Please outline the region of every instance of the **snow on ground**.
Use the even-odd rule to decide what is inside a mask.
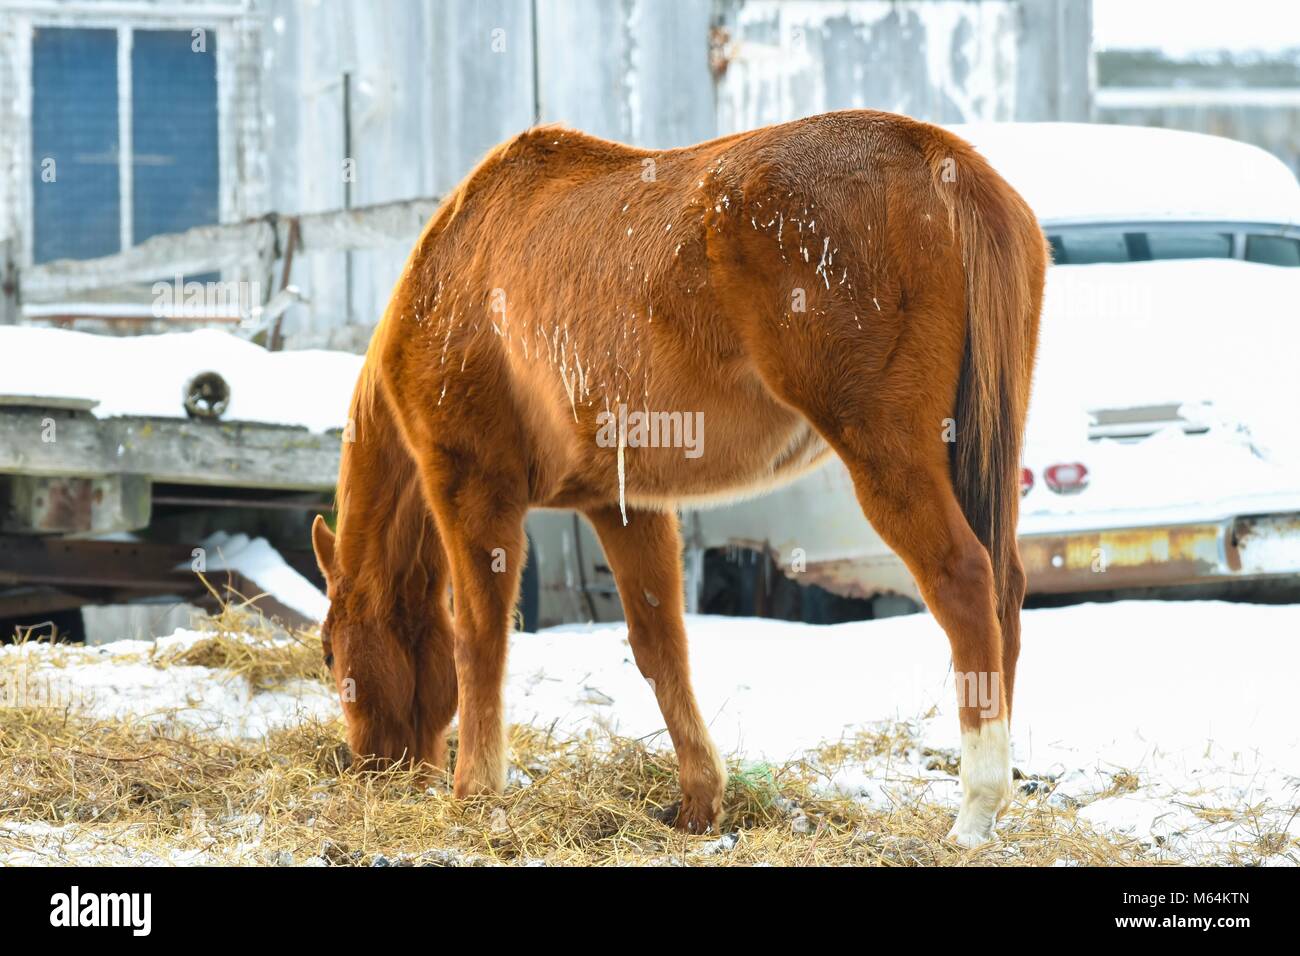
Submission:
[[[0,836],[16,843],[15,847],[0,849],[0,865],[11,866],[91,865],[98,866],[198,866],[210,863],[203,857],[206,847],[199,845],[188,848],[177,847],[164,855],[138,849],[124,844],[113,835],[73,824],[55,825],[43,822],[23,822],[0,820]],[[247,847],[251,855],[256,843],[250,842]]]
[[[231,535],[225,532],[217,532],[203,541],[202,546],[207,553],[205,563],[207,573],[228,570],[239,572],[281,602],[311,620],[323,621],[328,610],[328,599],[315,585],[285,561],[282,555],[264,538],[251,539],[245,534]]]
[[[343,352],[316,350],[272,352],[223,331],[208,330],[145,336],[115,337],[64,330],[15,326],[0,328],[0,377],[5,394],[88,399],[100,403],[92,411],[97,417],[132,416],[184,418],[183,391],[193,377],[208,370],[218,372],[231,387],[231,399],[223,420],[303,426],[315,432],[343,427],[363,357]],[[58,377],[51,377],[52,356],[57,356]]]
[[[271,691],[255,691],[242,676],[213,668],[172,663],[166,660],[213,635],[181,628],[172,635],[154,640],[126,640],[92,647],[34,644],[0,646],[0,675],[6,676],[0,706],[13,706],[17,699],[62,709],[66,707],[91,719],[136,718],[176,724],[227,738],[257,738],[274,729],[307,719],[332,717],[338,712],[338,702],[332,690],[317,682],[297,681]]]
[[[1050,797],[1099,829],[1128,834],[1164,848],[1173,859],[1214,861],[1233,843],[1253,844],[1263,830],[1300,837],[1300,733],[1293,677],[1300,669],[1300,606],[1263,606],[1205,602],[1128,602],[1026,612],[1013,725],[1014,764],[1027,778],[1049,778],[1057,784]],[[959,750],[948,643],[928,614],[825,627],[757,619],[690,617],[692,668],[700,705],[720,750],[748,761],[781,762],[864,729],[901,726],[914,742],[905,757],[885,756],[834,770],[824,785],[880,806],[920,797],[956,808],[960,792],[946,760]],[[294,720],[337,713],[333,692],[315,683],[255,694],[230,674],[201,667],[155,667],[148,656],[188,646],[203,635],[183,631],[155,642],[126,641],[100,648],[4,648],[0,658],[25,653],[29,686],[48,676],[61,695],[94,716],[138,715],[157,720],[174,720],[230,737],[255,737]],[[509,719],[573,734],[595,729],[669,745],[651,692],[636,669],[623,625],[562,626],[513,638],[507,692]],[[84,842],[92,837],[50,830],[51,840]]]
[[[1125,602],[1024,612],[1024,645],[1017,677],[1013,729],[1015,766],[1024,774],[1060,778],[1053,799],[1087,804],[1081,815],[1093,825],[1164,843],[1174,851],[1200,856],[1236,840],[1254,840],[1237,825],[1214,827],[1195,812],[1267,806],[1260,819],[1300,837],[1300,728],[1292,679],[1300,660],[1300,608],[1201,602]],[[917,741],[914,766],[887,765],[886,759],[838,774],[828,785],[881,803],[924,790],[929,798],[957,807],[959,792],[952,777],[923,768],[921,749],[959,750],[959,734],[947,641],[931,616],[917,615],[818,628],[770,620],[695,618],[690,621],[693,677],[702,709],[720,749],[775,761],[879,722],[907,722]],[[611,624],[581,635],[560,627],[513,644],[508,704],[513,721],[550,722],[571,730],[594,724],[637,738],[662,727],[651,693],[635,668],[622,626]],[[1094,795],[1112,789],[1121,770],[1136,775],[1134,791],[1089,802]]]

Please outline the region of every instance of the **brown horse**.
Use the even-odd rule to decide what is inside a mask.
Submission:
[[[577,509],[593,524],[617,580],[636,662],[655,693],[679,760],[683,798],[677,824],[699,832],[719,823],[725,778],[689,681],[677,508],[754,494],[811,469],[833,451],[846,463],[866,517],[906,563],[951,643],[963,733],[962,804],[952,835],[967,846],[986,839],[1011,790],[1008,730],[1024,580],[1015,542],[1020,445],[1029,394],[1047,252],[1042,234],[1026,204],[967,143],[939,128],[889,113],[852,111],[821,115],[680,149],[644,151],[557,127],[535,128],[492,150],[445,201],[421,234],[372,340],[356,393],[339,476],[337,540],[318,517],[312,538],[332,601],[322,640],[344,703],[350,745],[358,756],[445,764],[445,730],[459,707],[455,795],[499,792],[505,779],[503,683],[507,645],[525,552],[524,518],[530,507]]]

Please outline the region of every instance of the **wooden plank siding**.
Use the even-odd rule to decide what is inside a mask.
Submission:
[[[222,219],[250,224],[239,236],[212,237],[227,279],[258,279],[270,295],[286,245],[260,217],[312,214],[444,195],[489,147],[539,121],[566,123],[606,137],[652,147],[683,145],[747,127],[848,106],[896,110],[934,121],[1088,119],[1091,108],[1090,0],[669,0],[477,0],[473,3],[414,4],[401,0],[347,0],[315,5],[289,0],[227,0],[213,5],[221,15]],[[402,267],[417,224],[403,241],[350,251],[305,237],[290,280],[306,294],[284,317],[287,346],[362,349]],[[186,18],[193,5],[166,0],[100,6],[77,0],[53,6],[28,0],[0,0],[0,70],[20,92],[28,88],[30,30],[39,20],[174,24]],[[29,268],[31,158],[15,146],[14,161],[0,177],[0,240],[12,238],[18,268]],[[32,300],[70,295],[76,287],[71,267],[53,264],[23,283]],[[0,102],[0,143],[29,143],[31,118],[22,95]],[[194,271],[197,257],[177,254],[174,264]],[[141,278],[148,269],[138,261],[123,276]]]

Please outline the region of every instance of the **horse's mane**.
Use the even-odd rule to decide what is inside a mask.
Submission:
[[[416,588],[423,589],[433,573],[432,563],[440,560],[436,539],[432,534],[431,516],[423,499],[417,468],[381,388],[381,369],[375,359],[382,345],[382,332],[390,323],[382,321],[373,336],[349,408],[349,432],[342,445],[335,506],[338,532],[338,560],[351,589],[374,611],[394,607],[399,596]]]
[[[335,503],[339,536],[338,557],[354,588],[375,609],[392,606],[402,593],[424,593],[442,561],[441,547],[420,487],[417,468],[384,393],[382,357],[392,335],[398,333],[400,313],[408,304],[427,300],[426,290],[436,280],[429,267],[437,265],[437,257],[429,254],[429,247],[464,210],[467,202],[490,181],[490,173],[524,139],[553,133],[556,127],[538,127],[495,147],[443,200],[423,230],[387,310],[373,331],[349,408],[349,428],[342,447]]]
[[[484,186],[490,174],[511,151],[524,141],[566,129],[557,123],[532,128],[491,149],[457,186],[446,195],[422,231],[409,258],[397,291],[373,331],[350,406],[349,418],[354,429],[359,430],[375,417],[381,381],[380,357],[397,324],[394,315],[398,303],[420,301],[426,288],[434,281],[426,264],[437,260],[429,254],[429,245],[441,235],[462,212],[468,199]],[[338,483],[338,504],[343,507],[347,493],[349,464],[346,447]]]

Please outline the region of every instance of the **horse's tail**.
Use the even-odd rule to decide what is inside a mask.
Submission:
[[[950,447],[950,470],[955,492],[964,515],[990,555],[1001,614],[1007,613],[1009,569],[1018,564],[1016,548],[1021,447],[1029,399],[1048,251],[1044,237],[1029,206],[969,145],[946,133],[940,135],[929,153],[936,187],[946,206],[960,245],[965,280],[966,330],[964,351],[955,399],[956,440]]]

